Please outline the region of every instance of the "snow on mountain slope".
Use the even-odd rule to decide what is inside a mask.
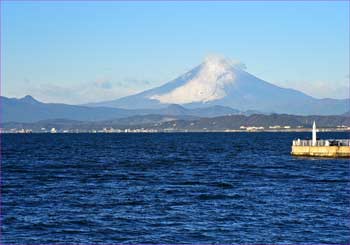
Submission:
[[[155,99],[163,103],[185,104],[189,103],[198,102],[206,102],[220,99],[226,96],[225,85],[233,84],[235,79],[235,75],[233,67],[231,63],[224,59],[215,57],[211,57],[206,59],[198,73],[198,74],[188,81],[183,85],[176,88],[168,93],[150,96],[150,99]]]

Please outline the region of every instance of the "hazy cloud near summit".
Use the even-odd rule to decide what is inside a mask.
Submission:
[[[228,63],[232,66],[242,70],[246,70],[247,68],[246,64],[239,60],[227,58],[227,57],[217,54],[209,54],[211,55],[207,55],[204,59],[205,62],[212,61],[210,60],[215,60],[220,61],[220,60]]]

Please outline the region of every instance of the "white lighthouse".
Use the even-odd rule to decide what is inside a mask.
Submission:
[[[312,133],[312,146],[316,146],[317,137],[316,136],[316,125],[314,120],[313,124]]]
[[[338,158],[342,157],[346,158],[350,158],[350,139],[317,140],[317,130],[315,120],[312,126],[312,140],[293,140],[292,149],[291,154],[295,156],[323,157],[329,157]]]

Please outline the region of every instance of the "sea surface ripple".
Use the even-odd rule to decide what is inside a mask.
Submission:
[[[327,243],[350,244],[350,159],[327,159],[297,158],[290,155],[292,139],[310,137],[310,133],[182,133],[160,134],[52,134],[2,135],[2,184],[1,189],[2,243],[38,244],[49,243],[220,243],[299,243],[306,244]],[[319,133],[320,138],[350,138],[348,133]]]

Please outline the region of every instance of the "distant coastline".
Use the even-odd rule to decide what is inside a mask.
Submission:
[[[57,119],[43,120],[35,122],[2,122],[0,130],[4,133],[147,133],[170,132],[304,132],[310,131],[313,120],[319,127],[319,131],[331,132],[332,131],[350,131],[350,117],[346,115],[330,116],[304,116],[281,114],[273,114],[267,115],[263,114],[241,115],[229,115],[214,117],[196,117],[181,115],[151,115],[153,114],[119,118],[110,120],[96,121],[79,121],[67,119]]]
[[[301,132],[309,132],[312,130],[308,128],[299,128],[301,129],[294,128],[289,129],[282,129],[274,130],[270,129],[252,130],[236,130],[232,129],[220,130],[163,130],[141,129],[123,129],[125,130],[117,129],[93,130],[81,130],[77,129],[69,130],[57,130],[57,128],[54,132],[48,131],[33,131],[29,129],[12,130],[6,130],[0,131],[1,134],[57,134],[77,134],[81,133],[102,134],[110,133],[115,134],[120,134],[155,133],[267,133],[265,132],[272,133],[278,133]],[[348,132],[350,135],[350,127],[341,127],[337,128],[319,128],[317,132]]]

